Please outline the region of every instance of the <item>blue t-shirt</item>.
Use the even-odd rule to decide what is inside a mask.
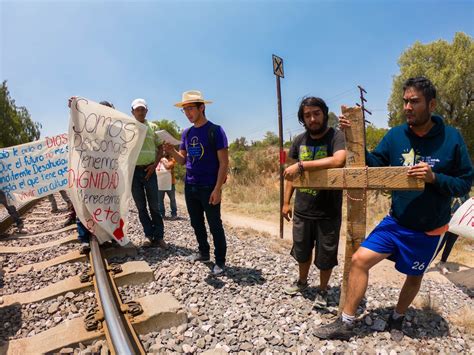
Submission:
[[[224,130],[219,126],[215,125],[209,121],[206,124],[198,128],[193,126],[185,130],[182,135],[180,150],[184,150],[187,152],[186,157],[186,176],[185,181],[187,184],[207,186],[213,186],[216,184],[219,166],[217,151],[228,147],[228,142]],[[213,135],[213,142],[209,141]]]

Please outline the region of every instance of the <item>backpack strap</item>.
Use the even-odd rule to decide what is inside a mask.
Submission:
[[[217,155],[216,140],[216,131],[221,128],[220,127],[219,125],[213,124],[213,123],[209,121],[210,125],[209,125],[207,133],[208,133],[208,139],[211,150],[215,151]],[[192,127],[188,127],[190,128],[185,129],[184,135],[185,139],[185,143],[186,149],[187,151],[187,144],[189,139],[189,135]]]
[[[219,125],[214,125],[216,124],[211,123],[208,129],[208,138],[211,149],[217,153],[216,136],[216,131],[221,128],[220,127]]]

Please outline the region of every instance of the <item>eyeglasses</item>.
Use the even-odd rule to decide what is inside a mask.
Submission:
[[[192,106],[183,107],[181,110],[181,112],[186,113],[184,112],[190,111],[195,108],[198,107],[194,105]]]

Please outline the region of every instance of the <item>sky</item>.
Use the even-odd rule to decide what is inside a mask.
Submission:
[[[42,137],[67,132],[69,116],[67,100],[72,94],[96,101],[109,100],[120,111],[130,114],[130,104],[134,98],[144,98],[149,104],[148,120],[166,119],[175,121],[182,128],[189,126],[189,120],[174,106],[185,90],[201,90],[205,98],[214,102],[205,108],[208,119],[224,128],[230,141],[243,135],[249,141],[262,139],[267,131],[278,132],[276,85],[272,64],[272,53],[283,58],[285,78],[281,79],[284,140],[303,131],[297,120],[298,104],[305,95],[319,96],[326,101],[331,111],[339,114],[341,105],[353,106],[359,99],[358,84],[366,89],[367,108],[374,114],[366,118],[378,127],[387,127],[387,104],[391,91],[393,77],[399,73],[397,61],[401,54],[416,42],[427,43],[441,39],[451,42],[456,32],[474,33],[474,1],[296,1],[245,1],[239,0],[183,1],[0,1],[0,80],[6,80],[11,96],[18,106],[26,106],[33,120],[42,124]]]

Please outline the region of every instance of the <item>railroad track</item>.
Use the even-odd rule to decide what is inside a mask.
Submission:
[[[40,200],[18,210],[24,219],[28,234],[18,235],[11,233],[13,226],[6,221],[1,225],[7,233],[7,237],[0,240],[0,259],[2,266],[0,282],[0,319],[4,322],[0,332],[0,354],[73,353],[83,349],[85,353],[118,354],[146,354],[139,335],[186,323],[186,314],[176,300],[169,294],[152,294],[133,301],[122,302],[123,295],[118,289],[132,285],[139,286],[153,280],[153,271],[145,261],[133,260],[141,249],[136,247],[123,248],[112,245],[100,246],[95,237],[91,241],[91,251],[86,256],[79,253],[75,226],[61,227],[68,215],[64,202],[60,213],[52,215],[47,200]],[[133,261],[116,264],[109,261],[113,258]]]
[[[107,279],[114,280],[111,292],[122,301],[117,307],[119,315],[112,318],[124,318],[128,320],[144,350],[150,354],[187,353],[197,354],[248,353],[314,353],[322,349],[326,353],[399,352],[456,353],[472,353],[473,335],[467,331],[462,320],[456,321],[454,317],[462,310],[468,315],[474,304],[472,297],[461,286],[425,279],[420,292],[439,307],[435,313],[411,307],[408,314],[412,322],[404,327],[408,335],[401,343],[390,340],[387,332],[373,331],[372,326],[388,319],[399,291],[388,278],[368,288],[366,308],[358,325],[361,336],[349,342],[319,340],[313,334],[314,327],[330,321],[332,314],[312,308],[316,288],[311,286],[305,296],[288,297],[281,290],[297,272],[297,265],[288,253],[289,248],[278,240],[269,240],[251,232],[227,229],[229,250],[226,274],[213,278],[209,273],[212,266],[204,263],[191,263],[187,258],[196,248],[195,236],[188,219],[165,221],[165,239],[171,245],[168,250],[140,247],[144,240],[137,214],[132,205],[127,233],[136,248],[101,247]],[[68,216],[64,202],[60,202],[61,214],[51,214],[49,202],[45,199],[24,215],[28,235],[14,235],[12,226],[7,232],[7,237],[0,239],[0,354],[36,354],[40,353],[95,354],[138,352],[132,345],[124,350],[112,340],[114,331],[104,316],[104,305],[96,297],[96,284],[106,284],[93,278],[99,274],[87,256],[79,254],[75,226],[61,228]],[[337,310],[338,286],[329,289],[332,304]],[[340,285],[342,270],[335,268],[332,285]],[[311,285],[318,282],[312,273]],[[113,263],[120,264],[122,272]]]
[[[10,226],[14,223],[12,217],[8,215],[8,214],[5,210],[5,214],[1,217],[0,218],[0,235],[1,235],[6,231],[8,230]],[[36,199],[38,200],[33,200],[23,204],[17,208],[18,212],[19,212],[20,216],[23,215],[37,204],[41,199]]]

